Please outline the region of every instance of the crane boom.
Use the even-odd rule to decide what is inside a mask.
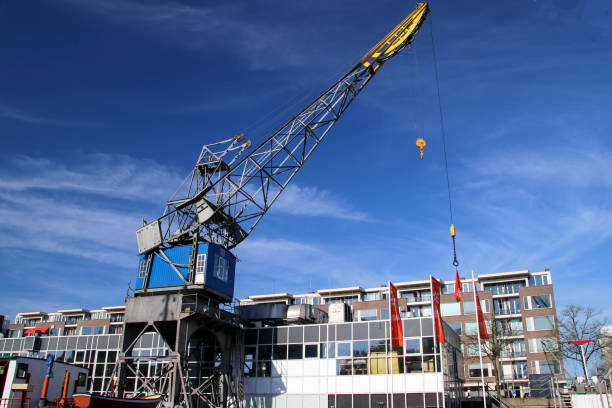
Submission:
[[[139,253],[145,253],[167,244],[183,244],[200,240],[217,244],[227,249],[233,248],[246,238],[355,98],[383,64],[410,44],[429,12],[428,3],[419,3],[413,12],[363,56],[356,66],[275,132],[247,153],[252,146],[241,134],[233,138],[203,146],[194,168],[166,205],[164,214],[155,221],[145,225],[137,231]]]

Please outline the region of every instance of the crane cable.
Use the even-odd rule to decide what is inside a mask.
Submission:
[[[433,33],[433,25],[431,21],[431,15],[428,20],[430,29],[430,33],[435,80],[436,81],[437,97],[440,118],[441,132],[445,170],[449,207],[450,222],[451,222],[450,230],[453,248],[453,260],[452,264],[456,268],[460,265],[457,260],[455,238],[455,232],[451,191],[447,156],[446,139],[444,122],[440,91],[440,87],[438,71],[438,62],[435,47],[435,43]]]

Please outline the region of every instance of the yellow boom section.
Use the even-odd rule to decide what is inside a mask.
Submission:
[[[418,4],[415,10],[409,15],[377,44],[361,59],[360,64],[366,67],[371,67],[375,72],[381,66],[384,61],[398,52],[411,42],[414,36],[424,21],[429,11],[428,3],[424,2]]]

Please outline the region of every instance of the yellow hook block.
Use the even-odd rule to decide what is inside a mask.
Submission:
[[[423,149],[426,145],[426,141],[422,138],[418,138],[416,141],[416,145],[419,149],[420,151],[420,155],[421,161],[423,158]]]

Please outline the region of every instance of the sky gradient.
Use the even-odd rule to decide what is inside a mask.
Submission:
[[[299,293],[329,287],[360,285],[365,287],[428,277],[453,278],[448,208],[432,56],[432,29],[437,53],[461,276],[524,269],[535,271],[551,268],[558,307],[574,302],[611,310],[609,271],[612,258],[612,125],[612,55],[611,2],[602,1],[457,2],[434,0],[429,18],[412,46],[386,64],[346,112],[279,201],[236,252],[238,258],[236,296],[278,292]],[[196,159],[201,145],[228,138],[242,131],[255,140],[279,124],[279,120],[258,122],[280,108],[286,116],[302,107],[290,101],[314,99],[327,81],[346,69],[414,8],[414,3],[395,1],[272,1],[196,2],[116,0],[0,2],[0,130],[3,151],[0,160],[0,277],[3,288],[0,312],[14,318],[15,312],[121,304],[129,281],[134,282],[137,262],[135,232],[142,218],[155,219]],[[428,144],[421,162],[414,140],[423,133]]]

